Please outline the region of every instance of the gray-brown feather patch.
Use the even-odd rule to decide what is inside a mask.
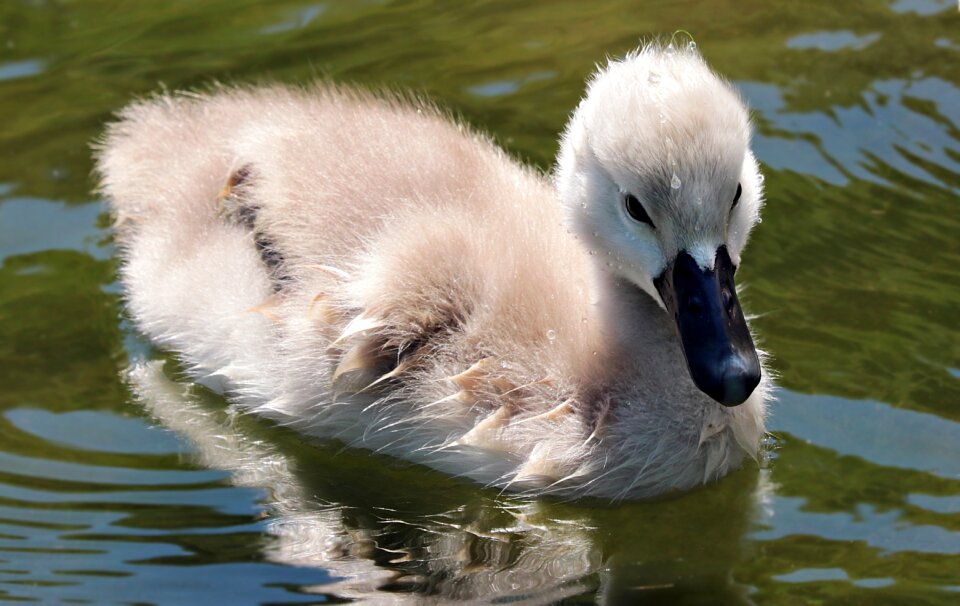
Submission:
[[[277,247],[274,239],[257,225],[257,216],[261,206],[255,195],[254,185],[257,177],[252,166],[248,164],[241,167],[232,173],[218,195],[219,213],[227,220],[246,227],[252,232],[254,244],[263,262],[266,266],[272,278],[274,291],[279,292],[289,283],[291,276],[285,267],[284,256]]]

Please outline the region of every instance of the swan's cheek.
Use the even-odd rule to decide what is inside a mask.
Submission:
[[[739,205],[732,210],[728,225],[726,243],[731,258],[735,265],[740,265],[740,255],[745,247],[753,228],[759,221],[760,211],[763,204],[764,194],[763,180],[756,160],[752,153],[747,150],[740,178],[740,182],[743,188],[742,195]]]
[[[667,261],[662,252],[659,242],[654,237],[634,237],[617,243],[616,250],[611,253],[610,265],[611,271],[648,291],[653,295],[655,291],[653,284],[653,279],[664,271]]]
[[[726,243],[731,258],[735,265],[739,265],[741,254],[747,242],[749,235],[754,223],[753,219],[748,212],[735,212],[731,219],[728,227]]]
[[[642,269],[648,279],[652,281],[654,277],[660,275],[664,270],[667,264],[667,260],[661,250],[659,243],[652,239],[640,241],[640,245],[634,248],[634,263]]]

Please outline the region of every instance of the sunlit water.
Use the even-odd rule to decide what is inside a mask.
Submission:
[[[484,2],[469,9],[452,2],[183,2],[0,2],[0,566],[0,599],[49,603],[306,603],[366,598],[375,603],[441,603],[449,599],[531,603],[960,604],[960,19],[954,1],[894,0],[869,3],[717,3],[555,2]],[[493,135],[515,154],[546,168],[556,148],[555,138],[595,62],[628,49],[643,35],[690,30],[711,63],[738,86],[754,110],[756,153],[764,163],[769,204],[741,268],[749,308],[784,385],[772,422],[771,454],[763,470],[752,464],[718,484],[672,500],[624,505],[521,503],[410,465],[360,452],[304,444],[296,435],[253,419],[230,417],[222,401],[186,384],[173,361],[142,366],[131,378],[119,374],[133,359],[162,360],[123,320],[107,221],[91,184],[89,146],[113,111],[135,97],[161,88],[204,87],[212,81],[305,80],[320,77],[424,92]]]

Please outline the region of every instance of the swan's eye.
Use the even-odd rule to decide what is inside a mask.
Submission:
[[[742,193],[742,187],[740,183],[738,183],[738,184],[735,196],[733,200],[732,208],[736,207],[741,197]]]
[[[638,222],[647,223],[651,228],[655,228],[654,224],[638,199],[633,194],[625,194],[625,205],[627,212],[631,218]]]

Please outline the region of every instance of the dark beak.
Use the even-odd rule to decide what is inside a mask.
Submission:
[[[759,383],[761,374],[758,356],[737,297],[733,278],[735,270],[725,246],[717,249],[714,270],[703,270],[687,252],[682,251],[654,282],[669,312],[673,315],[691,376],[699,389],[724,406],[736,406],[745,401]]]

